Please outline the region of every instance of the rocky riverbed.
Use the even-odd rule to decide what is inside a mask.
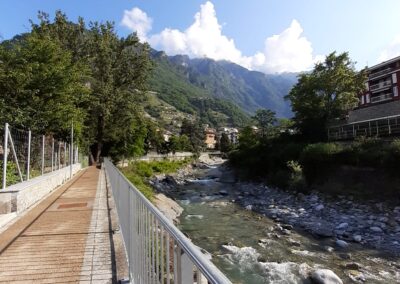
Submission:
[[[398,258],[400,254],[400,208],[370,201],[361,203],[344,196],[334,197],[324,196],[317,193],[304,194],[290,192],[268,187],[262,184],[237,182],[231,172],[224,166],[202,163],[183,169],[173,176],[160,176],[152,180],[154,187],[177,200],[184,210],[180,219],[183,230],[190,235],[195,243],[211,252],[214,256],[214,261],[227,273],[240,283],[318,283],[400,283],[400,264]],[[233,267],[246,270],[242,273],[232,272]],[[215,230],[211,233],[206,229],[213,227],[216,223]],[[218,236],[213,236],[214,231],[219,232]],[[323,282],[322,278],[331,280]],[[226,220],[220,224],[220,219]],[[239,282],[244,279],[248,281]]]

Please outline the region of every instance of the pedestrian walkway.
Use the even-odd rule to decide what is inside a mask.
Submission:
[[[110,222],[104,172],[94,167],[90,167],[77,175],[70,183],[58,189],[0,235],[0,283],[113,283],[114,277],[113,253],[110,236]]]

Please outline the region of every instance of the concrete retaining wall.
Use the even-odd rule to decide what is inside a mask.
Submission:
[[[52,191],[65,182],[70,178],[70,166],[32,179],[18,184],[7,187],[5,190],[0,190],[0,214],[6,214],[14,212],[18,213],[22,212],[40,200]],[[72,167],[72,172],[74,176],[81,168],[81,164],[74,164]]]

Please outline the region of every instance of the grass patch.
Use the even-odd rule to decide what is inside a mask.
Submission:
[[[176,172],[179,169],[187,165],[193,161],[192,159],[186,159],[179,161],[170,161],[166,160],[160,161],[153,161],[149,162],[143,161],[135,161],[129,163],[128,167],[122,168],[121,171],[145,196],[147,198],[151,201],[154,197],[154,191],[148,182],[150,177],[154,176],[156,174],[168,174]]]

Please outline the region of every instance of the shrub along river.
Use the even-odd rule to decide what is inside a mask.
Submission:
[[[348,241],[338,240],[337,235],[324,238],[316,237],[294,222],[286,222],[274,216],[275,220],[269,219],[266,215],[254,212],[251,205],[245,205],[243,194],[243,186],[239,183],[226,183],[220,182],[216,179],[206,179],[207,171],[202,170],[198,174],[195,180],[186,180],[184,184],[172,186],[165,183],[162,190],[175,199],[185,209],[180,217],[180,229],[190,237],[195,244],[209,252],[212,256],[212,261],[230,278],[233,283],[400,283],[400,265],[399,258],[392,254],[385,251],[358,243]],[[322,277],[328,277],[332,282],[312,282]],[[272,204],[263,204],[267,208]]]

